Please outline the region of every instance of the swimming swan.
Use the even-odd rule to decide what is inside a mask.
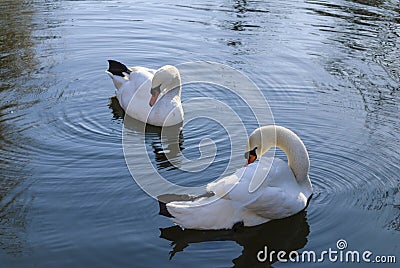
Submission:
[[[193,198],[189,201],[173,201],[166,204],[166,208],[175,223],[185,228],[192,229],[229,229],[234,227],[238,224],[246,226],[255,226],[276,219],[281,219],[296,214],[305,208],[312,193],[312,186],[308,175],[310,163],[306,148],[298,136],[287,128],[272,125],[258,128],[250,136],[248,142],[248,151],[245,155],[247,162],[247,166],[238,169],[234,174],[208,184],[206,188],[208,192],[212,192],[215,195],[209,195],[198,198]],[[270,148],[275,146],[283,150],[287,155],[288,163],[278,158],[262,157]],[[255,191],[248,191],[252,179],[262,182]],[[258,157],[259,161],[254,162]]]
[[[157,126],[172,126],[183,122],[183,111],[181,103],[181,80],[179,72],[176,67],[169,65],[164,66],[157,70],[150,69],[143,67],[136,67],[128,68],[123,64],[117,61],[112,60],[108,60],[109,68],[106,72],[112,78],[116,91],[117,98],[121,106],[128,115],[145,123]]]

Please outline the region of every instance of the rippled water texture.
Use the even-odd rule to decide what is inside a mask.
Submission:
[[[257,262],[255,254],[266,246],[275,250],[314,250],[318,252],[336,247],[337,239],[346,239],[350,250],[370,250],[375,254],[400,256],[400,195],[399,191],[400,125],[399,115],[400,61],[400,1],[259,1],[143,1],[27,1],[1,0],[0,5],[0,137],[0,261],[4,267],[138,267],[245,267],[266,266]],[[122,144],[123,114],[115,101],[113,84],[104,72],[108,59],[117,59],[127,64],[158,68],[163,65],[202,60],[226,64],[244,73],[258,85],[271,107],[275,122],[293,130],[303,139],[311,159],[310,177],[314,185],[314,195],[307,209],[294,217],[243,230],[202,232],[183,230],[158,214],[158,204],[135,184],[125,163]],[[199,158],[198,145],[203,138],[213,139],[218,151],[214,164],[200,174],[191,176],[179,171],[166,157],[165,145],[157,128],[148,128],[145,140],[148,155],[156,169],[170,180],[183,185],[203,185],[215,179],[224,169],[231,156],[230,144],[222,126],[200,119],[184,126],[179,139],[173,141],[181,150],[175,157]],[[217,85],[190,84],[183,88],[182,99],[186,101],[196,97],[212,97],[235,108],[246,122],[248,133],[255,127],[250,109]],[[291,265],[275,262],[273,267],[285,267]],[[291,264],[310,268],[307,263]],[[331,266],[326,262],[318,266]]]

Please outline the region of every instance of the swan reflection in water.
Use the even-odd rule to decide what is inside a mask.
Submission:
[[[145,144],[150,146],[155,156],[156,165],[158,169],[177,169],[180,164],[181,151],[184,149],[183,144],[182,123],[177,125],[164,128],[146,124],[129,116],[125,116],[125,112],[120,105],[116,95],[110,98],[109,107],[112,111],[114,119],[123,119],[124,128],[134,133],[142,133],[145,129]]]
[[[161,233],[160,237],[170,241],[173,248],[170,252],[170,259],[172,259],[176,253],[182,251],[191,244],[212,241],[233,241],[243,247],[242,254],[232,261],[236,267],[265,267],[277,261],[277,257],[275,253],[271,262],[268,258],[265,262],[258,261],[257,257],[258,251],[264,251],[266,245],[269,252],[274,251],[276,252],[283,251],[287,252],[286,256],[292,251],[298,250],[304,247],[307,242],[307,237],[310,231],[310,228],[307,222],[305,209],[297,214],[287,218],[268,222],[264,224],[252,227],[242,227],[232,230],[213,230],[209,231],[182,229],[178,226],[174,226],[166,228],[160,228]]]

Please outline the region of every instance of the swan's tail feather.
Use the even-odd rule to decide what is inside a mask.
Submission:
[[[108,70],[106,70],[114,75],[115,75],[123,77],[126,76],[122,73],[126,72],[124,73],[130,74],[131,72],[125,65],[117,61],[113,60],[108,60],[109,66]]]
[[[159,214],[164,216],[172,218],[173,216],[168,212],[167,205],[168,203],[176,201],[193,201],[194,199],[194,197],[186,194],[184,195],[172,194],[164,194],[157,197],[159,205]]]
[[[231,229],[235,223],[241,220],[236,219],[237,213],[229,200],[222,199],[216,196],[211,197],[204,197],[191,201],[176,201],[166,204],[166,208],[169,214],[173,217],[173,221],[177,224],[185,228],[190,229]]]
[[[177,201],[193,201],[200,198],[205,197],[210,197],[214,195],[212,192],[207,192],[207,193],[197,196],[190,195],[186,194],[164,194],[157,197],[159,205],[159,214],[168,217],[173,218],[173,216],[168,212],[167,205],[169,203]]]

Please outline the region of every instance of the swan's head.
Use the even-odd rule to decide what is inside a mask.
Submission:
[[[177,68],[173,66],[169,65],[166,65],[157,70],[152,80],[151,94],[152,96],[149,103],[150,106],[153,106],[156,102],[160,94],[161,95],[166,93],[166,92],[170,90],[181,86],[181,80],[179,72]]]
[[[113,60],[108,60],[109,66],[108,70],[106,72],[110,77],[113,81],[114,85],[116,89],[120,89],[123,84],[129,80],[129,74],[132,72],[125,65],[117,61]]]
[[[272,147],[276,144],[275,126],[266,126],[255,129],[248,139],[247,149],[246,150],[245,157],[247,161],[247,165],[252,163],[259,158]]]

